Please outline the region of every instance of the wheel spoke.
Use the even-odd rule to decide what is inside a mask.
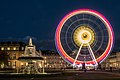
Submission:
[[[95,56],[92,50],[90,45],[88,43],[88,49],[91,56],[97,67],[98,64],[96,60]]]
[[[83,45],[83,43],[82,43],[79,49],[74,61],[73,66],[74,68],[75,64],[75,63],[78,57],[80,52]]]

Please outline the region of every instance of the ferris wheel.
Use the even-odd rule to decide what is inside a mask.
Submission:
[[[107,19],[100,13],[94,10],[88,9],[78,9],[80,10],[76,10],[69,13],[61,20],[56,30],[55,37],[55,41],[56,47],[59,53],[65,61],[66,61],[74,66],[82,65],[84,63],[87,65],[94,65],[96,66],[104,60],[109,54],[113,46],[114,38],[114,33],[111,25]]]

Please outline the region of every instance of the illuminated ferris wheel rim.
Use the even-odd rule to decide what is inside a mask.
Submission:
[[[56,30],[55,39],[56,46],[59,53],[64,59],[71,63],[75,62],[74,61],[73,57],[72,59],[68,54],[67,55],[63,48],[61,44],[60,37],[61,30],[65,22],[70,18],[75,15],[85,13],[90,14],[95,16],[101,20],[103,21],[106,26],[106,28],[107,28],[109,32],[108,31],[109,35],[110,38],[109,39],[108,45],[106,49],[102,55],[96,59],[97,62],[101,62],[107,57],[111,50],[113,46],[114,34],[112,27],[108,20],[100,13],[94,10],[88,9],[77,9],[79,10],[75,10],[67,14],[61,21],[58,26]],[[87,61],[86,64],[94,64],[94,61]],[[78,61],[77,59],[76,64],[80,64],[84,62],[82,61]]]

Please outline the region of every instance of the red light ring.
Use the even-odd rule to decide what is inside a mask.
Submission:
[[[75,60],[68,55],[67,54],[62,47],[60,39],[60,36],[61,30],[65,22],[71,17],[77,14],[84,13],[89,13],[94,15],[101,19],[105,24],[109,32],[109,40],[108,45],[106,49],[102,55],[96,59],[97,62],[101,62],[107,57],[111,50],[113,46],[114,33],[112,27],[107,19],[100,13],[96,11],[88,9],[78,9],[80,10],[76,10],[72,12],[71,12],[64,17],[59,24],[56,30],[55,41],[57,49],[58,50],[60,54],[63,58],[71,63],[75,62],[73,61]],[[87,61],[86,64],[94,64],[94,61]],[[80,64],[84,62],[82,61],[78,61],[77,59],[76,64]]]

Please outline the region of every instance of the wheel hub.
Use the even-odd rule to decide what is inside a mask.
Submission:
[[[94,42],[95,38],[95,34],[93,30],[88,26],[81,26],[79,27],[75,30],[73,35],[73,39],[76,45],[79,46],[82,44],[84,45],[82,46],[87,46],[87,44],[91,44],[90,45]]]

